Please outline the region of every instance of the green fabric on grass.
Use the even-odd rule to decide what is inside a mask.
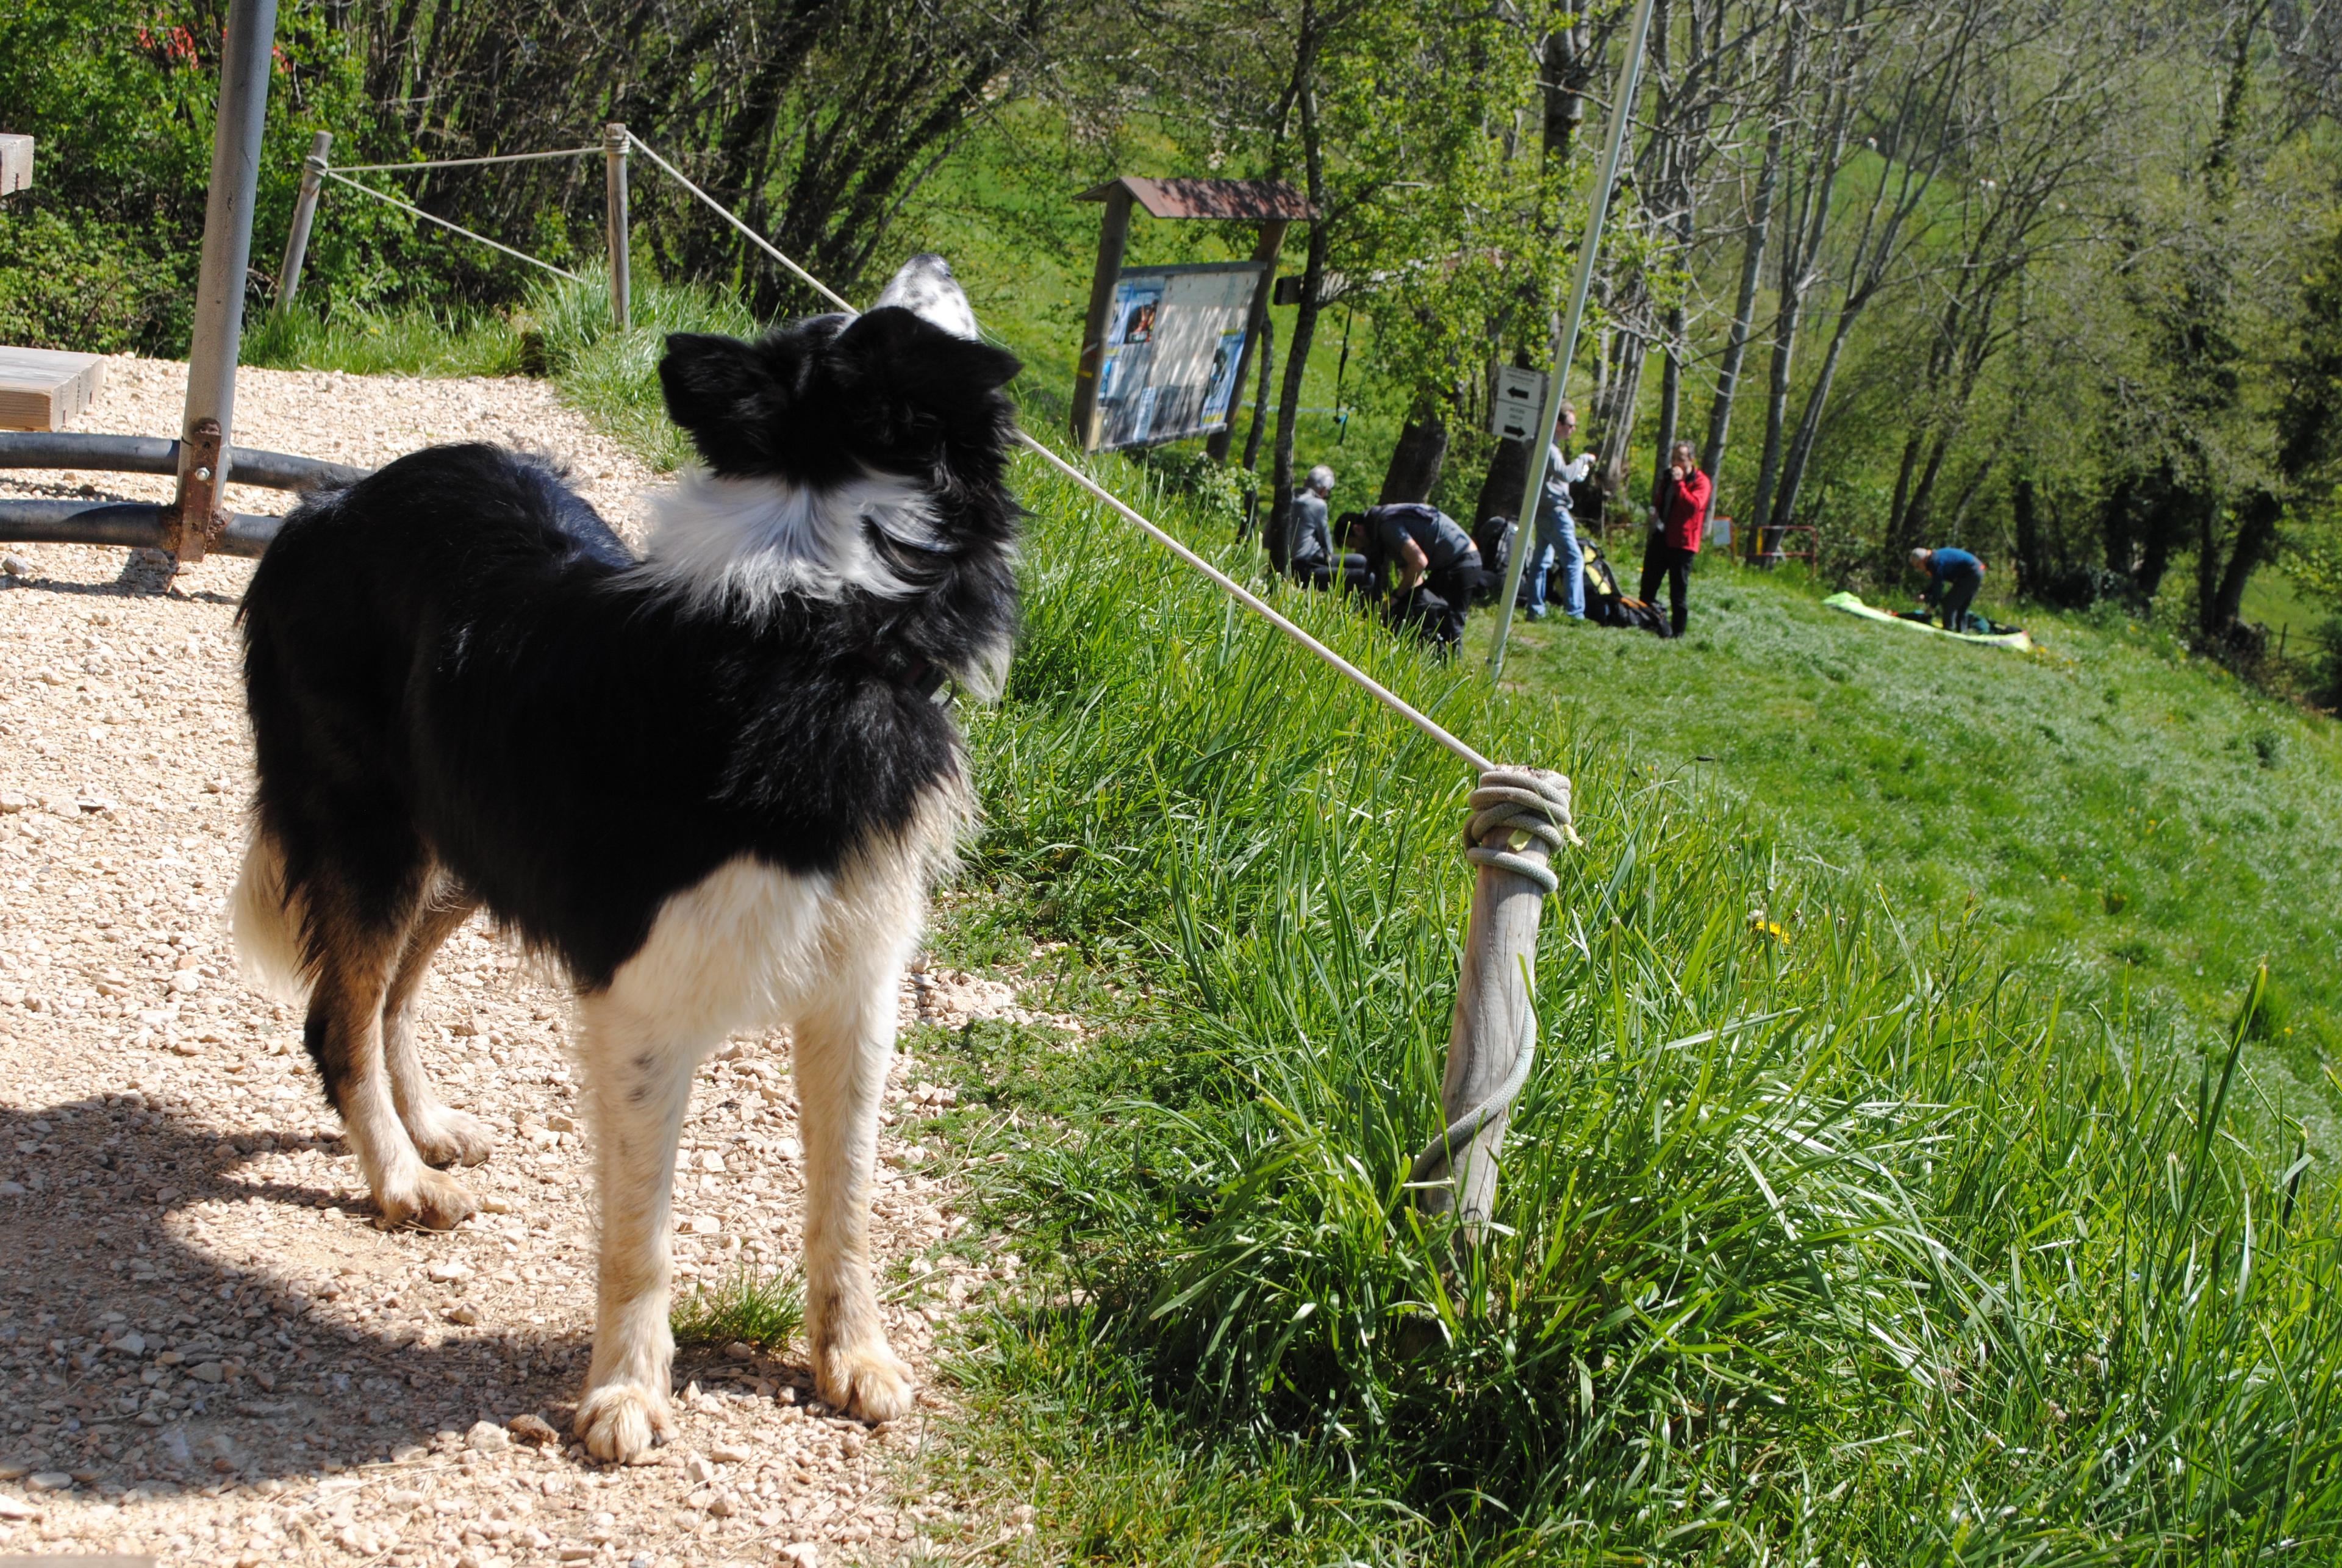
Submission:
[[[2035,651],[2035,645],[2028,634],[2022,630],[1998,634],[1952,632],[1929,623],[1907,619],[1867,604],[1851,592],[1840,592],[1822,600],[1825,606],[1870,620],[1913,628],[1933,634],[1968,643],[1998,646],[2025,651]]]

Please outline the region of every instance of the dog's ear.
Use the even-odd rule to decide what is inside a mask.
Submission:
[[[743,434],[760,430],[775,413],[779,391],[762,355],[753,345],[721,335],[670,334],[657,370],[667,410],[676,424],[693,435],[704,454],[719,467],[726,466],[727,449]]]
[[[836,348],[852,363],[865,383],[884,388],[918,408],[932,413],[972,408],[1019,374],[1022,362],[1009,351],[947,331],[904,306],[880,306],[857,317],[839,336]]]

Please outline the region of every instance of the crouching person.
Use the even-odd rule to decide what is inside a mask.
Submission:
[[[1910,553],[1911,565],[1929,578],[1922,595],[1924,603],[1938,611],[1943,629],[1955,632],[1969,632],[1969,607],[1983,582],[1986,564],[1970,553],[1952,546],[1931,549],[1917,548]]]
[[[1396,503],[1376,506],[1363,514],[1348,542],[1364,555],[1368,578],[1376,584],[1386,584],[1386,614],[1395,625],[1411,625],[1443,653],[1453,654],[1461,644],[1466,612],[1482,567],[1478,551],[1468,534],[1452,519],[1427,504]]]

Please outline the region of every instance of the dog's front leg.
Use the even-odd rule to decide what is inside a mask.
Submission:
[[[595,1458],[628,1463],[673,1432],[670,1394],[674,1343],[669,1323],[671,1190],[679,1131],[687,1105],[697,1053],[676,1042],[655,1038],[606,1000],[585,1004],[583,1052],[587,1104],[596,1147],[600,1213],[597,1314],[591,1368],[574,1428]]]
[[[897,971],[891,969],[798,1021],[794,1033],[795,1070],[801,1101],[807,1194],[806,1228],[806,1324],[816,1391],[829,1404],[875,1423],[908,1414],[915,1389],[910,1369],[891,1351],[880,1316],[869,1271],[869,1213],[880,1104],[894,1039]]]

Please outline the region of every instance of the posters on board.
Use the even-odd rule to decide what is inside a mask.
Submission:
[[[1250,303],[1264,265],[1248,262],[1126,269],[1120,274],[1109,308],[1098,385],[1098,451],[1141,446],[1217,432],[1226,426],[1238,399],[1237,373],[1243,355]]]

